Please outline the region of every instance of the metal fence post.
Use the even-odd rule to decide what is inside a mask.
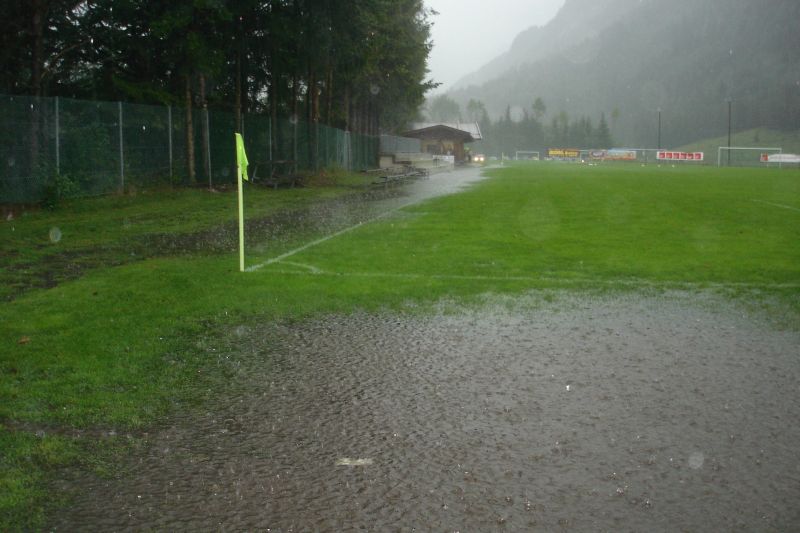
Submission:
[[[55,147],[56,169],[56,174],[60,176],[60,137],[59,98],[57,95],[55,98]]]
[[[124,161],[123,138],[123,109],[122,102],[118,102],[118,121],[119,143],[120,177],[120,193],[124,192]]]
[[[173,174],[173,140],[172,136],[173,132],[172,117],[172,110],[171,106],[167,106],[168,114],[168,138],[169,160],[169,172],[170,182],[172,182]]]
[[[293,134],[292,147],[292,173],[296,175],[297,169],[297,162],[298,156],[297,145],[298,141],[297,134],[297,129],[298,119],[296,115],[292,115]]]

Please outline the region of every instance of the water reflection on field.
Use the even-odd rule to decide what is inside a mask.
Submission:
[[[221,360],[236,370],[236,377],[202,412],[184,413],[151,436],[146,453],[130,459],[131,475],[110,481],[84,477],[60,483],[77,500],[51,524],[59,530],[95,529],[330,531],[355,530],[483,531],[494,530],[692,530],[791,530],[800,527],[800,467],[797,463],[800,409],[800,334],[771,328],[712,296],[674,294],[666,296],[589,298],[563,296],[548,304],[536,296],[417,318],[400,314],[333,316],[300,324],[242,324],[215,348]]]

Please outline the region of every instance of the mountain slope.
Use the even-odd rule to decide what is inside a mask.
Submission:
[[[640,0],[608,0],[604,3],[596,0],[568,0],[549,24],[543,27],[534,26],[520,33],[514,40],[510,49],[474,72],[462,78],[454,84],[453,89],[457,90],[489,81],[513,69],[530,64],[554,54],[565,52],[584,41],[596,36],[621,17],[631,8],[638,4]]]
[[[602,23],[598,18],[620,4],[615,0],[597,0],[594,4],[603,6],[595,20],[603,30],[567,49],[551,52],[530,63],[521,63],[488,82],[453,91],[449,94],[463,105],[471,98],[482,100],[490,114],[498,117],[508,105],[529,108],[537,95],[543,98],[551,116],[563,109],[573,116],[585,114],[596,117],[603,111],[612,118],[612,130],[616,139],[627,145],[655,146],[657,134],[657,109],[662,108],[662,137],[664,146],[684,144],[696,139],[718,135],[727,130],[727,99],[732,98],[734,130],[764,126],[779,129],[800,129],[800,32],[796,32],[796,23],[800,18],[800,3],[795,0],[764,0],[756,4],[749,0],[728,0],[724,6],[716,0],[642,0],[618,9]],[[569,30],[560,13],[542,32],[561,34]],[[568,0],[562,10],[585,8],[586,0]]]

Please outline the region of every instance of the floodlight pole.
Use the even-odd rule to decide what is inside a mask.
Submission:
[[[727,101],[728,105],[728,129],[727,148],[728,146],[727,155],[727,166],[730,166],[731,142],[732,117],[732,99],[728,97]]]
[[[657,147],[660,151],[661,147],[661,115],[662,111],[661,108],[658,108],[658,141],[658,145]]]

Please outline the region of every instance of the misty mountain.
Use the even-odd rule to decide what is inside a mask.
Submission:
[[[549,24],[543,27],[534,26],[518,34],[508,52],[502,54],[474,72],[463,77],[454,84],[452,89],[456,90],[479,84],[494,79],[512,69],[531,64],[554,54],[565,52],[588,39],[596,36],[624,15],[630,7],[641,0],[609,0],[605,2],[594,0],[573,0],[566,3]]]
[[[658,109],[662,109],[662,146],[676,146],[727,131],[727,98],[732,100],[734,130],[764,127],[787,130],[800,130],[800,31],[796,30],[800,15],[800,2],[792,0],[568,0],[559,13],[546,27],[530,29],[520,34],[511,50],[472,75],[470,79],[485,81],[450,91],[449,95],[464,107],[470,99],[482,100],[491,116],[500,116],[508,106],[530,110],[535,97],[542,97],[549,111],[546,120],[563,110],[571,117],[583,115],[598,117],[602,111],[611,119],[612,132],[617,141],[628,146],[656,146]]]

